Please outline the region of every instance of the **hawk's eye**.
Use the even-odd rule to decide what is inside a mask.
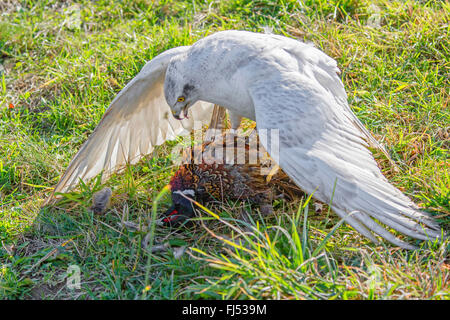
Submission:
[[[180,96],[177,100],[178,102],[182,102],[185,101],[185,97],[184,96]]]

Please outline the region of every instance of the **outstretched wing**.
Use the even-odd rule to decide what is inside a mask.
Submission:
[[[411,245],[397,238],[378,223],[374,219],[409,236],[419,239],[434,239],[440,236],[438,225],[425,213],[418,210],[415,204],[390,183],[382,174],[367,146],[367,133],[348,106],[343,85],[336,74],[337,69],[333,60],[321,53],[328,61],[309,61],[304,58],[298,72],[282,72],[256,82],[252,85],[250,92],[255,108],[257,129],[278,130],[279,141],[261,140],[271,156],[278,150],[280,167],[304,190],[323,202],[332,204],[332,209],[341,217],[358,231],[375,242],[377,241],[372,232],[401,247],[414,248]]]
[[[66,192],[77,185],[80,179],[86,181],[103,172],[102,178],[104,179],[127,164],[134,164],[144,156],[152,152],[155,146],[160,145],[168,140],[172,140],[179,135],[186,134],[192,129],[194,121],[201,121],[207,124],[211,118],[212,104],[203,102],[198,102],[189,109],[189,118],[181,121],[174,119],[163,93],[165,73],[171,58],[186,51],[190,47],[178,47],[164,52],[147,63],[142,69],[119,93],[112,102],[98,125],[88,139],[82,146],[69,165],[63,176],[54,189],[53,194],[46,202],[50,200],[55,192]]]

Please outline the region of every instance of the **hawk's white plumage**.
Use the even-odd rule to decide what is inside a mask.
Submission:
[[[280,36],[239,31],[222,31],[200,40],[190,47],[184,47],[170,50],[156,57],[121,91],[90,138],[73,160],[56,191],[65,191],[80,178],[84,179],[92,177],[103,169],[110,171],[125,163],[125,159],[138,159],[142,155],[150,152],[154,146],[179,133],[183,128],[170,114],[167,120],[161,114],[170,109],[162,97],[162,78],[165,73],[164,94],[167,102],[178,119],[189,107],[196,118],[209,120],[209,115],[198,101],[204,101],[226,107],[233,114],[233,118],[246,117],[256,121],[257,129],[279,129],[279,165],[301,188],[323,202],[332,204],[332,209],[358,231],[377,243],[373,232],[393,243],[406,248],[413,248],[410,244],[400,240],[381,226],[379,222],[417,239],[435,239],[441,236],[438,225],[425,213],[419,210],[414,203],[388,182],[379,169],[367,146],[381,147],[351,111],[343,85],[338,76],[336,62],[318,49],[295,40]],[[126,149],[124,155],[120,156],[120,149]],[[190,126],[185,122],[184,127]]]
[[[101,121],[87,140],[82,146],[69,165],[53,192],[66,192],[77,185],[80,179],[86,181],[96,176],[103,171],[102,179],[106,179],[110,174],[123,168],[128,163],[133,164],[137,162],[144,156],[152,152],[154,147],[191,131],[195,120],[208,124],[210,120],[213,109],[210,103],[199,101],[189,111],[190,117],[181,121],[175,119],[172,115],[171,111],[164,98],[163,88],[166,69],[172,57],[176,56],[188,50],[190,47],[178,47],[167,51],[159,55],[145,65],[136,77],[131,80],[119,93],[106,111]]]

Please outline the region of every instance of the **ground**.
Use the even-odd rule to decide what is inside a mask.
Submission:
[[[438,243],[416,243],[421,249],[414,251],[403,250],[384,242],[376,246],[338,219],[334,213],[306,198],[293,202],[275,201],[275,215],[263,218],[254,210],[250,219],[243,219],[237,204],[227,203],[220,209],[199,209],[201,216],[191,227],[176,230],[155,226],[153,243],[154,254],[150,254],[148,221],[170,205],[170,196],[161,192],[175,169],[167,158],[173,142],[160,147],[155,154],[106,182],[113,191],[112,205],[103,215],[94,215],[90,210],[92,193],[104,187],[95,181],[68,195],[54,207],[41,209],[42,202],[57,182],[72,157],[94,128],[114,96],[155,55],[172,47],[189,44],[217,30],[236,29],[274,33],[313,43],[337,61],[352,109],[379,141],[383,143],[400,170],[395,173],[380,153],[375,156],[385,175],[420,206],[433,214],[447,232],[450,224],[448,159],[449,155],[449,3],[445,1],[334,1],[317,0],[299,1],[241,0],[219,1],[29,1],[8,0],[0,2],[0,297],[8,299],[197,299],[201,298],[288,299],[450,299],[449,240]],[[80,271],[80,288],[67,286],[70,268]]]

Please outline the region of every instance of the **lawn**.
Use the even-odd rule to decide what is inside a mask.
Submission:
[[[377,246],[340,221],[334,213],[306,198],[290,203],[279,200],[274,202],[275,214],[264,218],[255,210],[249,219],[241,219],[239,204],[225,203],[221,209],[199,209],[201,216],[193,225],[177,230],[155,226],[153,254],[147,245],[150,215],[160,213],[170,206],[170,196],[162,191],[176,169],[168,158],[173,142],[157,148],[153,155],[105,182],[113,191],[111,207],[102,215],[90,212],[92,194],[103,187],[97,180],[82,186],[53,207],[41,208],[42,203],[61,176],[72,157],[93,130],[110,102],[123,86],[135,76],[147,60],[172,47],[191,44],[214,31],[234,29],[274,33],[312,43],[337,60],[352,109],[378,140],[382,142],[400,170],[395,172],[381,153],[374,156],[388,179],[425,210],[432,213],[448,233],[450,226],[450,177],[448,160],[450,143],[449,92],[449,26],[450,4],[446,1],[260,0],[200,1],[130,1],[35,1],[3,0],[0,7],[0,299],[357,299],[450,299],[449,239],[434,243],[413,242],[421,248],[415,252],[400,249],[385,242]],[[74,269],[80,271],[80,288],[72,288],[67,285]]]

